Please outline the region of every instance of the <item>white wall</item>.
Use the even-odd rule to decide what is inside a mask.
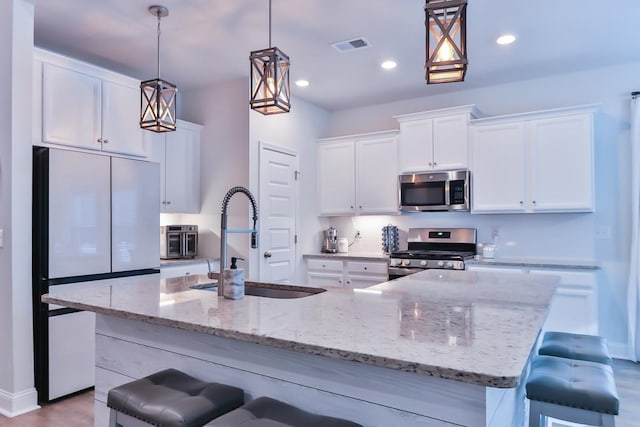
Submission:
[[[12,416],[37,408],[33,374],[32,320],[31,301],[31,164],[32,153],[31,144],[32,90],[33,6],[20,0],[0,1],[0,91],[4,96],[0,97],[0,164],[0,228],[4,230],[4,242],[0,252],[0,414]]]
[[[240,79],[200,89],[184,92],[181,97],[182,111],[182,119],[203,125],[200,149],[200,171],[201,213],[188,215],[166,214],[161,215],[161,224],[195,224],[199,226],[199,255],[203,257],[219,258],[222,201],[227,191],[234,186],[249,187],[249,146],[248,79]],[[243,195],[235,195],[229,205],[228,216],[228,227],[245,228],[247,224],[249,202]],[[249,237],[242,235],[230,235],[228,242],[228,259],[232,256],[245,256],[249,250]]]
[[[297,281],[301,280],[304,269],[302,258],[303,253],[317,252],[321,244],[320,229],[328,227],[328,219],[318,217],[316,205],[316,160],[315,141],[325,130],[327,126],[329,115],[326,111],[301,99],[293,98],[291,111],[287,114],[281,114],[266,116],[253,111],[250,112],[250,142],[249,165],[251,189],[257,194],[259,182],[259,141],[296,152],[298,156],[300,174],[299,183],[299,199],[297,205],[297,225],[298,243],[296,247],[296,254],[297,264],[296,271]],[[255,253],[250,264],[256,266],[260,263],[259,254]]]
[[[516,257],[557,258],[600,262],[601,268],[599,282],[600,333],[608,338],[613,347],[618,348],[626,344],[626,293],[629,252],[629,170],[629,115],[630,93],[639,89],[637,76],[640,72],[640,62],[623,65],[567,74],[554,77],[516,82],[478,89],[460,91],[452,94],[431,96],[363,108],[335,112],[331,115],[326,137],[399,128],[392,115],[396,115],[475,103],[484,116],[499,115],[595,103],[600,104],[595,124],[595,158],[596,212],[589,214],[477,215],[454,213],[425,213],[386,217],[334,218],[331,224],[351,240],[356,229],[362,232],[364,238],[353,245],[352,250],[380,250],[380,228],[390,222],[405,230],[411,227],[440,226],[468,226],[477,228],[479,242],[490,240],[493,227],[500,227],[499,255]],[[611,229],[611,239],[595,239],[596,230]]]

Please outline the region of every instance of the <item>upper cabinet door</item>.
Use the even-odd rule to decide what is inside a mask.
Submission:
[[[472,197],[472,212],[524,212],[526,208],[526,126],[523,122],[510,123],[479,126],[472,129],[472,175],[471,179]]]
[[[400,126],[399,163],[399,170],[402,172],[413,172],[429,170],[433,169],[434,156],[433,153],[433,120],[428,119],[426,120],[420,120],[403,122]]]
[[[42,141],[47,143],[67,145],[96,150],[101,150],[101,144],[99,140],[101,135],[101,80],[86,74],[52,64],[44,63],[43,68],[42,103]]]
[[[531,122],[531,210],[536,211],[593,211],[593,159],[592,114],[588,113],[560,117],[535,120]]]
[[[448,117],[435,118],[433,121],[433,165],[434,169],[465,169],[468,165],[468,114]]]
[[[359,214],[379,214],[398,213],[398,144],[396,136],[357,140],[356,145],[356,166],[357,170],[356,181],[356,189],[357,209]]]
[[[161,207],[162,212],[173,213],[200,213],[200,138],[201,126],[178,121],[176,131],[166,133],[165,156],[165,193]]]
[[[140,89],[108,81],[102,81],[102,150],[110,152],[135,156],[147,156],[139,121],[140,111]]]
[[[318,205],[320,215],[355,215],[355,152],[353,139],[338,142],[318,143],[317,148],[317,155]]]

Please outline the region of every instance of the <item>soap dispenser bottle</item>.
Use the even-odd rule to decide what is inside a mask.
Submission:
[[[229,268],[224,269],[224,285],[223,294],[225,298],[235,300],[244,298],[244,269],[238,268],[236,264],[237,260],[244,260],[243,258],[235,257],[231,257],[231,264]]]

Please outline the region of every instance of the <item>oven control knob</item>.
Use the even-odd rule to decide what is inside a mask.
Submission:
[[[421,260],[420,263],[421,266],[425,266],[427,265],[427,261],[425,260]]]
[[[403,266],[409,266],[411,263],[411,261],[409,260],[403,260],[402,263]]]
[[[437,264],[438,267],[443,267],[444,265],[444,261],[438,261]]]
[[[448,263],[447,261],[447,268],[453,268],[454,266],[453,262],[449,261]]]

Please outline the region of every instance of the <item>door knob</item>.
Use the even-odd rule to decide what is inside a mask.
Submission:
[[[273,254],[269,251],[265,251],[263,256],[265,257],[263,258],[270,258],[272,255]]]

